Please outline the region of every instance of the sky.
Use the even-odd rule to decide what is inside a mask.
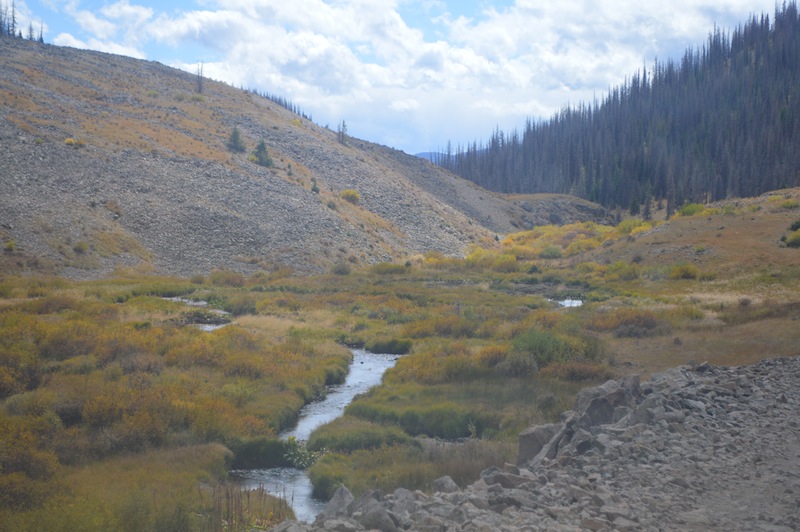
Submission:
[[[117,0],[0,0],[0,6],[15,4],[19,24],[25,34],[30,24],[48,43],[120,54],[159,62],[195,73],[202,62],[205,77],[287,98],[320,125],[334,129],[344,120],[350,135],[413,153],[442,150],[450,141],[453,147],[487,139],[496,128],[506,131],[523,127],[526,118],[544,120],[565,106],[602,99],[609,89],[657,60],[679,59],[688,47],[700,47],[714,27],[731,30],[754,14],[774,14],[776,0],[460,0]]]

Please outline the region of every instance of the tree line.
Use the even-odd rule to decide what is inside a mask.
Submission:
[[[39,31],[37,36],[34,31],[33,23],[30,21],[27,29],[27,35],[23,35],[23,29],[18,24],[16,5],[15,1],[12,0],[10,6],[0,1],[0,37],[5,36],[17,37],[21,39],[26,38],[32,41],[44,42],[43,35],[43,23],[40,23]]]
[[[752,16],[731,33],[715,28],[702,48],[688,48],[680,61],[656,61],[649,71],[645,68],[613,89],[601,100],[564,108],[546,121],[527,120],[523,130],[506,133],[496,128],[488,142],[448,148],[435,156],[434,162],[488,189],[509,193],[569,193],[597,202],[609,208],[626,208],[637,214],[653,200],[665,200],[669,211],[687,202],[754,196],[769,190],[800,185],[800,19],[795,1],[776,8],[773,22],[768,15]]]

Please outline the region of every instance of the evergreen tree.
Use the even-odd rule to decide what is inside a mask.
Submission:
[[[645,210],[650,200],[666,201],[669,215],[686,201],[700,202],[734,196],[752,196],[781,187],[800,186],[800,19],[795,1],[776,7],[773,24],[767,15],[755,16],[729,33],[715,27],[702,47],[687,49],[680,61],[658,61],[627,79],[623,85],[611,88],[603,100],[566,107],[546,121],[526,120],[523,130],[506,133],[496,129],[485,144],[473,143],[439,155],[435,162],[488,189],[510,193],[571,193],[610,207],[637,210],[644,200]]]
[[[246,147],[243,140],[240,132],[238,128],[235,126],[228,140],[227,146],[229,150],[235,153],[242,153],[246,151]]]
[[[257,164],[261,166],[268,167],[273,166],[273,161],[269,155],[266,146],[265,141],[261,140],[253,152],[251,159]]]

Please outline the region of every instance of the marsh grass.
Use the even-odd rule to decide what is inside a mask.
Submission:
[[[342,481],[356,494],[375,487],[389,492],[397,487],[428,489],[433,479],[449,473],[461,486],[474,480],[483,468],[514,460],[518,432],[531,425],[551,422],[572,406],[578,389],[628,372],[648,374],[689,361],[734,364],[754,362],[766,356],[797,356],[800,272],[796,251],[776,241],[788,228],[785,209],[755,209],[755,204],[698,216],[680,216],[658,227],[634,218],[615,227],[586,224],[541,228],[517,234],[459,260],[433,252],[410,259],[406,265],[388,264],[362,268],[348,261],[349,274],[299,277],[286,270],[247,276],[224,269],[188,280],[149,276],[138,270],[120,270],[114,279],[84,283],[37,276],[0,278],[0,421],[14,428],[16,448],[27,449],[2,466],[0,483],[30,488],[15,492],[27,501],[15,511],[1,510],[0,521],[18,529],[79,530],[138,529],[219,529],[220,522],[258,528],[270,514],[281,516],[280,503],[218,484],[227,468],[284,465],[285,448],[275,435],[292,423],[303,405],[324,395],[328,384],[343,381],[352,354],[341,343],[406,353],[377,387],[355,399],[343,417],[314,433],[309,446],[330,451],[310,469],[317,493],[329,495]],[[233,324],[209,334],[183,324],[192,307],[167,296],[209,301],[210,307],[234,312]],[[564,309],[547,300],[569,295],[586,301],[580,309]],[[540,259],[547,247],[559,249],[562,259]]]

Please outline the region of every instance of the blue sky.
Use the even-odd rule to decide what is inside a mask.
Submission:
[[[193,72],[202,61],[206,77],[287,97],[320,124],[333,127],[344,119],[351,135],[414,153],[486,139],[497,126],[506,131],[522,126],[526,117],[546,118],[565,105],[592,100],[656,59],[679,58],[687,46],[700,46],[714,26],[731,29],[754,13],[773,13],[776,0],[562,0],[558,2],[534,0],[290,0],[182,0],[169,2],[148,0],[15,0],[21,28],[42,26],[46,43],[98,50],[152,60]],[[12,0],[0,0],[1,5],[10,5]]]

